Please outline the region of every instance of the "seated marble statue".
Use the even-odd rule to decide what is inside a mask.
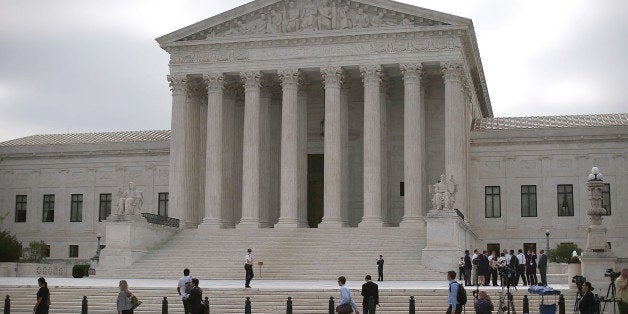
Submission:
[[[120,215],[125,214],[135,214],[141,212],[141,207],[143,200],[143,192],[136,190],[136,185],[130,181],[128,190],[124,192],[119,188],[118,195],[118,204],[117,208]]]

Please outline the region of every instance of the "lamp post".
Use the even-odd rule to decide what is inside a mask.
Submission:
[[[547,229],[545,233],[546,237],[546,255],[549,256],[550,247],[549,240],[550,231]]]
[[[101,247],[100,242],[102,236],[99,232],[97,235],[97,239],[98,241],[96,254],[97,260],[99,260],[100,254],[101,249],[99,248]]]

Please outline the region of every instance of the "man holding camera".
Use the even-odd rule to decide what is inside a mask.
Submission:
[[[615,283],[617,291],[618,306],[620,314],[628,314],[628,266],[622,268],[621,275],[616,279]]]

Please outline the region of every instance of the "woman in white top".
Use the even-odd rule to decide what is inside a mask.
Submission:
[[[130,298],[134,295],[129,291],[127,280],[120,280],[119,285],[119,289],[120,289],[117,300],[117,310],[118,314],[133,314],[133,305]]]

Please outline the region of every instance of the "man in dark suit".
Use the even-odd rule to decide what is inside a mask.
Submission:
[[[377,259],[378,271],[378,281],[383,281],[383,272],[384,260],[382,255],[379,255],[379,258]]]
[[[581,314],[594,314],[596,311],[596,305],[595,298],[592,292],[593,288],[590,282],[585,282],[582,287],[583,289],[583,296],[579,304],[579,309]]]
[[[366,274],[365,279],[366,282],[362,285],[362,289],[361,294],[363,297],[363,314],[369,314],[369,301],[372,296],[374,301],[374,305],[378,305],[379,303],[378,285],[371,281],[371,276]]]
[[[541,285],[543,286],[547,286],[547,276],[546,278],[547,270],[547,255],[546,255],[544,250],[540,250],[540,256],[538,262],[538,268],[540,273],[541,279]]]
[[[469,250],[465,250],[465,254],[464,258],[465,268],[464,276],[465,280],[465,286],[469,286],[472,285],[471,280],[472,263]]]
[[[202,312],[202,290],[198,287],[199,283],[199,281],[197,278],[193,278],[192,281],[194,287],[191,290],[189,294],[188,301],[187,299],[190,311],[190,314],[201,314]]]

